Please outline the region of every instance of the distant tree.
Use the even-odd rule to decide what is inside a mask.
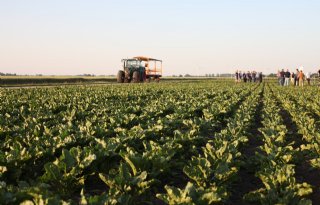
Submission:
[[[182,73],[181,75],[180,73],[179,77],[183,77]]]
[[[185,77],[191,77],[191,75],[189,74],[185,74]]]
[[[0,72],[0,76],[16,76],[18,74],[14,73],[4,73]]]
[[[83,74],[78,76],[83,76],[87,77],[96,76],[93,74]]]

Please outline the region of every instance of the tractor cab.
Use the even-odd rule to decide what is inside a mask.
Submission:
[[[120,83],[127,82],[125,83],[134,82],[134,83],[141,82],[146,82],[144,81],[151,82],[149,81],[154,80],[159,83],[160,77],[162,77],[162,60],[140,56],[139,56],[128,59],[122,59],[123,66],[123,70],[119,70],[117,77],[117,82]]]

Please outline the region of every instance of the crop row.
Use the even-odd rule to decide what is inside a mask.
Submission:
[[[299,148],[295,149],[293,147],[294,142],[290,141],[288,138],[288,131],[280,114],[280,110],[274,97],[269,88],[267,87],[264,92],[264,97],[262,115],[262,122],[263,126],[260,130],[262,137],[263,144],[261,145],[256,153],[256,160],[259,165],[258,171],[256,175],[263,183],[264,187],[258,189],[247,194],[245,197],[248,201],[261,204],[311,204],[311,201],[305,198],[308,194],[312,193],[312,189],[310,185],[304,182],[302,183],[297,183],[295,176],[295,166],[293,159],[300,150]]]

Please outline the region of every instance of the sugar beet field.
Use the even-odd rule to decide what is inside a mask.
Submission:
[[[0,89],[0,204],[163,204],[269,204],[320,204],[320,96],[319,87],[314,86],[296,87],[281,87],[271,82],[256,84],[236,84],[230,81],[202,80],[191,82],[167,82],[144,84],[116,84],[93,86],[70,86],[46,88],[12,89]]]

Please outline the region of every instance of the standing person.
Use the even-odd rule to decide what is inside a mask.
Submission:
[[[235,74],[235,82],[238,83],[239,81],[239,74],[238,69]]]
[[[252,83],[250,82],[252,82],[252,77],[250,71],[248,71],[247,74],[248,82]]]
[[[298,69],[296,69],[295,80],[295,84],[293,85],[298,86],[299,80],[299,75],[300,73]]]
[[[143,81],[145,81],[145,77],[146,71],[145,67],[141,66],[140,69],[140,73],[139,71],[140,74],[138,82]]]
[[[288,69],[287,70],[284,75],[285,77],[284,87],[285,86],[289,86],[290,78],[290,73]]]
[[[239,71],[239,82],[243,81],[242,80],[242,78],[243,76],[241,71]]]
[[[243,74],[243,80],[245,84],[247,81],[247,77],[245,71]]]
[[[255,83],[256,81],[256,72],[254,70],[252,73],[253,82]]]
[[[311,73],[309,72],[306,73],[307,84],[310,85],[310,83]]]
[[[263,77],[262,72],[259,72],[259,83],[262,83],[262,79]]]
[[[295,85],[295,75],[293,71],[291,74],[291,84]]]
[[[298,76],[299,82],[299,86],[302,86],[303,88],[304,84],[304,80],[305,76],[302,70],[303,69],[301,69]]]
[[[281,83],[280,82],[281,86],[284,86],[285,77],[285,73],[283,68],[280,73],[280,77],[281,79],[280,81]]]
[[[280,70],[278,70],[277,75],[279,85],[281,86],[281,79]]]

